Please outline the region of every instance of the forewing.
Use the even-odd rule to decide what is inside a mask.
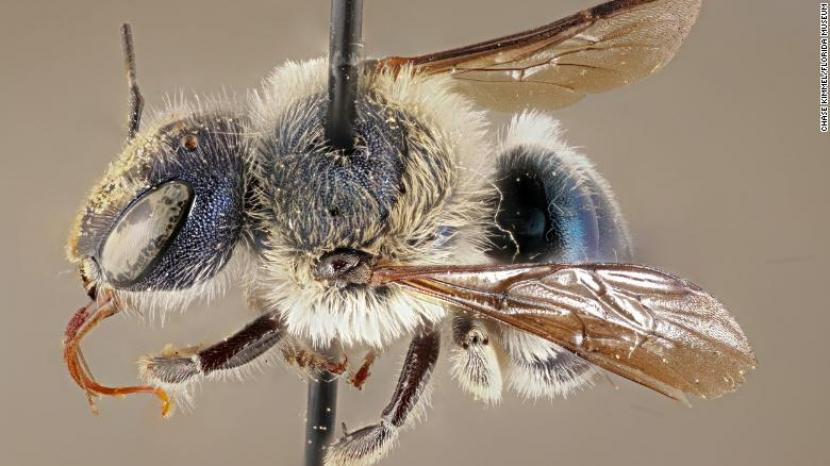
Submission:
[[[440,300],[483,315],[536,335],[562,346],[596,365],[676,399],[685,401],[685,393],[709,399],[733,391],[744,381],[746,372],[755,367],[756,361],[745,335],[734,319],[717,300],[694,284],[652,268],[625,264],[498,266],[424,268],[398,268],[393,272],[379,271],[378,281],[385,275],[394,281]]]
[[[501,111],[517,111],[529,105],[550,108],[558,108],[572,104],[586,95],[623,86],[652,74],[670,61],[697,18],[701,0],[615,0],[591,8],[536,29],[456,49],[415,57],[390,57],[379,61],[381,67],[397,69],[409,64],[418,73],[450,73],[457,81],[459,90],[475,98],[485,105]]]

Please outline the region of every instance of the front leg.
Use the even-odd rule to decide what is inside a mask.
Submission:
[[[279,313],[271,312],[262,315],[249,323],[243,329],[219,342],[199,350],[166,351],[160,355],[143,358],[139,363],[141,376],[151,385],[170,389],[185,388],[189,383],[213,374],[238,368],[253,361],[279,342],[285,332]]]
[[[397,438],[399,430],[418,406],[421,397],[426,387],[437,360],[440,348],[440,335],[437,330],[431,329],[423,331],[414,337],[411,343],[394,393],[390,402],[383,411],[379,422],[347,434],[337,442],[328,448],[325,465],[330,466],[344,466],[367,465],[375,463],[386,455]]]

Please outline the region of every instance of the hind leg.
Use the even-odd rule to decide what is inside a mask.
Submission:
[[[452,323],[452,338],[454,346],[450,354],[450,371],[452,376],[464,390],[471,394],[477,399],[492,404],[498,403],[501,399],[503,386],[502,373],[496,350],[497,341],[491,333],[490,328],[485,320],[475,319],[464,314],[454,316]]]

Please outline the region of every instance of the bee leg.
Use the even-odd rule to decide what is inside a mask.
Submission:
[[[476,398],[492,404],[498,403],[501,399],[503,384],[501,370],[494,345],[490,342],[491,337],[483,321],[477,320],[465,315],[456,315],[452,321],[453,340],[456,345],[451,352],[450,359],[451,366],[450,371],[461,387]]]
[[[328,448],[325,464],[329,466],[360,465],[374,464],[385,456],[391,448],[398,436],[399,430],[422,404],[419,402],[423,395],[436,362],[440,348],[440,334],[434,330],[428,330],[416,335],[411,342],[395,391],[390,402],[382,412],[380,422],[349,433]]]
[[[279,342],[285,332],[278,312],[271,312],[263,315],[252,321],[236,333],[215,344],[199,350],[167,351],[161,355],[146,357],[139,362],[142,378],[152,385],[170,388],[203,378],[213,373],[238,368],[253,361]]]
[[[577,389],[591,386],[599,371],[596,367],[561,347],[541,338],[512,328],[501,327],[501,340],[504,350],[508,357],[507,376],[510,388],[517,393],[528,398],[535,398],[565,396]]]
[[[363,364],[360,367],[349,379],[349,383],[359,390],[361,390],[366,381],[371,374],[370,369],[376,358],[376,353],[371,350],[365,355]]]

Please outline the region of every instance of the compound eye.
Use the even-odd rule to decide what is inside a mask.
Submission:
[[[102,247],[99,262],[109,282],[116,285],[129,285],[139,280],[152,269],[153,264],[167,248],[186,219],[193,199],[193,191],[189,185],[176,181],[169,181],[146,192],[136,199],[123,213],[109,234]]]

